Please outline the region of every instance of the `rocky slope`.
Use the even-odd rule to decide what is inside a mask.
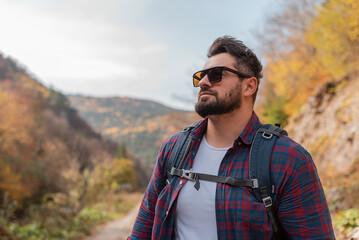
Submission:
[[[349,174],[359,162],[359,74],[354,74],[338,81],[332,82],[325,85],[318,89],[317,94],[310,99],[306,107],[295,117],[291,118],[287,129],[291,137],[306,147],[313,157],[321,174],[328,176],[345,174]]]

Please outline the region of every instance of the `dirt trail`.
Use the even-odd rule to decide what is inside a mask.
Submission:
[[[138,205],[133,209],[124,217],[120,219],[106,223],[106,224],[97,227],[92,231],[92,235],[84,239],[85,240],[126,240],[132,230],[133,224],[137,215],[140,205]]]

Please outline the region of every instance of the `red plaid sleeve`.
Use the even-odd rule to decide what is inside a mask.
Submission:
[[[289,140],[289,145],[286,150],[282,149],[280,145],[275,153],[276,156],[284,155],[286,159],[285,163],[286,167],[283,168],[285,176],[282,180],[280,187],[281,191],[278,204],[279,208],[278,216],[290,239],[318,239],[322,240],[329,239],[335,239],[333,232],[330,215],[322,186],[313,161],[309,153],[299,145]]]
[[[176,136],[172,136],[167,139],[162,145],[160,149],[155,167],[151,178],[142,200],[141,206],[132,231],[131,236],[128,237],[128,239],[133,240],[137,240],[151,239],[155,216],[155,211],[158,197],[162,190],[166,185],[166,167],[165,165],[167,158],[172,150],[174,141],[178,138]]]

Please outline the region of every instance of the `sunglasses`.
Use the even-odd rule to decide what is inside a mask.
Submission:
[[[223,71],[228,71],[236,74],[241,78],[248,78],[252,77],[245,74],[244,74],[230,68],[222,66],[217,66],[219,67],[215,67],[199,71],[193,74],[193,86],[198,88],[200,80],[202,80],[207,74],[208,78],[208,79],[211,84],[214,83],[220,82],[222,79]]]

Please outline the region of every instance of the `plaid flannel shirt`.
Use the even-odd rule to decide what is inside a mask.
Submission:
[[[323,189],[314,164],[308,152],[301,146],[286,136],[282,136],[277,141],[272,154],[271,171],[271,182],[274,186],[273,204],[280,222],[291,239],[335,239],[332,226],[331,219]],[[187,180],[173,177],[170,184],[166,185],[166,165],[179,134],[179,132],[166,140],[161,147],[152,177],[143,198],[141,206],[130,237],[127,239],[138,240],[149,239],[168,240],[173,239],[177,197]],[[217,182],[215,204],[218,239],[224,240],[235,239],[271,239],[273,235],[271,224],[264,205],[255,198],[251,188],[241,187],[234,187]],[[253,112],[252,116],[242,133],[227,152],[220,165],[218,176],[230,176],[240,179],[249,179],[249,154],[252,141],[256,132],[260,128],[261,124],[256,114]],[[194,158],[207,127],[207,119],[204,119],[191,133],[192,139],[191,146],[183,167],[187,170],[191,168]]]

